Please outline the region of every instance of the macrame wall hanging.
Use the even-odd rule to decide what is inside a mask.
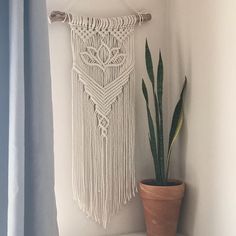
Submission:
[[[61,21],[69,23],[71,30],[71,39],[73,59],[72,78],[72,87],[73,119],[72,126],[73,133],[72,182],[74,199],[78,202],[79,207],[90,217],[105,227],[115,213],[135,195],[136,187],[134,157],[134,133],[135,125],[134,112],[135,96],[134,45],[134,28],[136,24],[145,21],[150,20],[151,14],[143,14],[109,18],[80,17],[62,12],[52,12],[50,16],[51,22],[56,21]]]

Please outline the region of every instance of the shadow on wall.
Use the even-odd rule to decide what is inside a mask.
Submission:
[[[192,65],[191,67],[192,62],[191,49],[186,46],[188,51],[187,58],[184,58],[180,38],[177,37],[176,44],[176,56],[177,64],[176,68],[174,68],[177,73],[176,78],[178,78],[178,84],[181,84],[185,73],[188,79],[188,83],[185,96],[184,103],[185,107],[184,108],[185,114],[184,123],[182,129],[181,136],[177,143],[177,149],[178,158],[177,162],[175,162],[178,174],[181,179],[186,180],[186,173],[187,159],[192,157],[187,157],[187,149],[189,146],[188,140],[189,142],[188,131],[189,128],[188,123],[188,114],[191,96],[191,71]],[[195,226],[195,220],[198,202],[198,194],[197,187],[191,184],[190,182],[186,181],[186,190],[184,199],[182,207],[181,215],[179,225],[179,232],[183,233],[183,235],[187,236],[191,236],[194,234]],[[193,179],[195,178],[197,173],[195,169],[189,169],[192,167],[188,165],[188,172],[190,172]],[[183,230],[187,228],[182,225],[188,225],[188,231]],[[185,62],[186,66],[182,63]],[[191,217],[188,215],[191,214]]]
[[[198,202],[198,194],[197,187],[193,185],[190,182],[186,181],[186,190],[183,202],[179,224],[179,232],[186,236],[192,236],[194,232],[195,228],[195,220]],[[186,159],[192,157],[187,157],[186,152],[187,154],[188,140],[188,132],[186,132],[188,129],[188,122],[186,118],[184,124],[183,128],[184,132],[182,132],[182,136],[179,143],[179,167],[180,175],[183,180],[186,180]],[[194,178],[195,178],[196,173],[194,169],[189,169],[190,167],[188,166],[188,170],[191,174],[193,179]],[[183,227],[183,225],[188,225],[188,232],[185,231],[186,227]],[[186,95],[189,97],[188,95],[190,91],[188,91]],[[191,214],[191,217],[189,217],[189,214]]]

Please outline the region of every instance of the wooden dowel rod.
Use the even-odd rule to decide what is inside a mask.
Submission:
[[[50,15],[49,16],[49,21],[50,23],[59,22],[67,22],[69,21],[69,17],[67,16],[71,16],[71,14],[59,11],[52,11]],[[150,21],[152,17],[150,13],[146,13],[148,14],[139,14],[141,15],[136,14],[137,19],[137,23],[139,23],[141,18],[142,18],[142,21],[145,22]]]

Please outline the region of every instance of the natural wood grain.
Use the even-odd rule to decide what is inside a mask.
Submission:
[[[49,19],[50,23],[57,22],[67,22],[69,21],[69,17],[68,16],[72,15],[69,13],[58,11],[52,11],[50,15],[49,14]],[[137,20],[137,24],[139,23],[142,18],[143,23],[144,22],[150,21],[152,17],[150,13],[146,13],[148,14],[136,14]]]

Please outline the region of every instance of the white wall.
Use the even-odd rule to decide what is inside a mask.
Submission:
[[[53,99],[55,155],[55,166],[56,196],[60,236],[90,236],[113,235],[144,230],[144,223],[142,210],[139,197],[137,197],[122,209],[118,215],[114,217],[106,232],[100,226],[89,220],[85,216],[79,209],[72,199],[71,174],[71,89],[70,72],[72,64],[72,58],[70,46],[70,33],[68,25],[60,23],[56,23],[49,26],[51,66]],[[161,47],[165,61],[166,49],[165,50],[166,21],[166,2],[159,0],[127,0],[128,5],[133,6],[137,9],[144,8],[152,13],[153,17],[152,21],[136,29],[135,51],[136,57],[136,138],[135,156],[137,171],[137,179],[152,177],[153,175],[152,161],[147,136],[147,125],[145,105],[141,90],[141,78],[146,77],[146,73],[144,59],[144,45],[146,37],[149,39],[150,46],[157,62],[158,49]],[[78,1],[60,0],[47,0],[48,4],[48,11],[55,10],[59,10],[68,11],[82,15],[109,16],[123,15],[131,13],[124,1],[118,0],[83,0]]]
[[[187,181],[187,192],[180,227],[185,236],[232,236],[236,235],[235,221],[236,217],[236,192],[235,181],[236,151],[235,146],[236,134],[235,130],[236,110],[235,102],[236,98],[236,42],[236,16],[235,12],[236,2],[232,0],[177,0],[169,1],[170,27],[169,54],[170,82],[169,91],[174,91],[170,94],[171,108],[175,101],[176,89],[186,73],[189,79],[185,101],[185,123],[182,135],[181,146],[176,154],[175,169],[174,173]]]

